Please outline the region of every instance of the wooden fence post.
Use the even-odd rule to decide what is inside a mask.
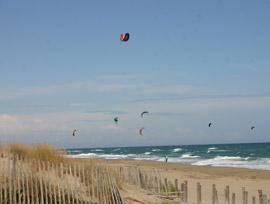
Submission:
[[[39,175],[40,181],[39,186],[40,184],[41,199],[40,197],[41,203],[42,204],[44,204],[43,189],[42,174],[41,166],[40,161],[39,159],[38,161]]]
[[[175,179],[175,190],[176,194],[175,194],[177,197],[179,189],[178,186],[178,179]]]
[[[168,181],[168,196],[170,196],[172,191],[172,185],[170,181]]]
[[[65,192],[63,178],[63,165],[64,164],[60,163],[60,167],[61,179],[62,193],[62,199],[64,204],[65,204]]]
[[[88,190],[89,202],[90,204],[91,200],[91,196],[90,187],[89,174],[89,170],[87,167],[86,172],[87,186]]]
[[[77,175],[76,170],[76,166],[74,163],[74,173],[75,185],[75,189],[74,193],[76,200],[76,204],[78,204],[78,197],[77,184]]]
[[[9,202],[12,203],[12,190],[11,177],[10,162],[10,155],[8,152],[8,176],[9,190]]]
[[[263,194],[262,190],[258,190],[259,198],[259,204],[263,204]]]
[[[65,168],[65,173],[66,177],[65,181],[66,179],[67,193],[67,198],[68,202],[67,200],[68,204],[70,203],[70,190],[69,183],[68,179],[69,181],[68,176],[68,167],[66,163]]]
[[[47,185],[47,181],[46,176],[47,174],[46,173],[45,162],[44,161],[42,162],[43,168],[42,172],[43,172],[44,183],[45,195],[45,200],[46,204],[48,204],[48,200]]]
[[[183,203],[185,199],[184,196],[185,198],[184,187],[184,183],[181,183],[181,200]]]
[[[39,204],[39,200],[38,189],[38,183],[37,168],[36,161],[34,158],[34,173],[33,171],[35,185],[36,197],[36,204]]]
[[[216,199],[215,198],[215,190],[216,192],[215,184],[212,184],[212,204],[215,204]]]
[[[27,158],[25,158],[25,162],[23,163],[25,163],[25,167],[26,181],[26,190],[27,204],[30,204],[30,198],[29,191],[30,191],[29,187],[29,183],[28,170],[28,162]],[[26,204],[26,202],[24,203]]]
[[[50,163],[48,160],[47,165],[47,176],[48,182],[49,194],[50,204],[53,204],[52,194],[51,181],[49,173],[50,171]]]
[[[7,181],[5,175],[4,177],[4,194],[5,204],[7,204]],[[6,168],[6,164],[4,159],[3,166],[4,171]]]
[[[229,186],[226,186],[225,191],[224,189],[225,200],[225,204],[230,204],[230,199]]]
[[[154,178],[155,179],[154,182],[154,190],[157,194],[158,192],[158,180],[156,175]]]
[[[58,202],[61,203],[62,203],[61,194],[59,180],[59,174],[58,163],[56,163],[56,174],[57,184],[58,198],[59,199]]]
[[[256,197],[254,195],[252,198],[252,204],[256,204]]]
[[[23,171],[21,169],[21,172],[19,170],[22,168],[18,168],[17,171],[17,175],[18,185],[18,189],[17,187],[18,191],[18,203],[21,204],[21,192],[20,177],[20,173]],[[17,162],[18,164],[19,166],[19,162]],[[19,158],[18,159],[19,161]]]
[[[165,194],[168,195],[168,183],[167,178],[164,179],[165,185]]]
[[[94,182],[95,184],[94,179],[94,167],[92,167],[91,170],[91,176],[92,180],[91,178],[92,190],[92,202],[95,203],[95,188],[94,190],[95,187]]]
[[[2,166],[1,162],[2,164],[2,159],[0,159],[0,190],[1,188],[0,197],[1,202],[3,200],[2,195]]]
[[[57,199],[56,186],[56,182],[53,182],[53,186],[54,198],[54,204],[57,204]],[[52,170],[53,174],[56,176],[56,180],[57,178],[54,167],[54,163],[52,163]]]
[[[199,182],[197,184],[197,204],[201,204],[201,186]]]
[[[184,186],[185,198],[185,202],[188,202],[188,183],[185,179],[184,182]]]
[[[235,204],[235,197],[236,197],[235,193],[232,193],[232,204]]]
[[[26,197],[25,194],[26,196],[25,189],[25,174],[23,168],[23,159],[21,159],[21,171],[22,181],[23,195],[23,203],[26,204]]]
[[[35,197],[34,192],[34,179],[32,173],[31,174],[29,170],[30,177],[30,181],[31,191],[30,198],[31,204],[32,204],[36,201],[34,201]],[[31,169],[31,165],[30,163],[30,167]]]
[[[74,204],[74,198],[75,200],[74,194],[75,196],[74,191],[72,186],[71,190],[72,204]],[[73,176],[72,171],[72,167],[69,163],[69,171],[71,176]],[[75,177],[75,176],[74,175],[74,177]]]
[[[79,179],[78,177],[79,181],[79,194],[80,192],[79,197],[80,203],[82,203],[82,189],[81,185],[82,187],[81,183],[82,185],[81,180],[81,170],[80,165],[78,162],[78,167]]]

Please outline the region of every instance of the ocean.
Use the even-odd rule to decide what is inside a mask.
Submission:
[[[122,147],[98,148],[66,149],[71,155],[71,157],[77,158],[92,158],[115,159],[142,160],[165,161],[166,154],[168,157],[168,162],[184,164],[197,165],[224,166],[222,167],[236,167],[254,169],[270,170],[270,143],[250,143],[248,144],[220,144],[198,145],[157,146],[135,147]]]

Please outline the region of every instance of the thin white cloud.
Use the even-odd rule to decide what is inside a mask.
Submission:
[[[116,125],[110,124],[108,125],[106,125],[100,126],[100,130],[103,132],[108,133],[120,133],[124,131],[124,129]]]
[[[79,103],[71,103],[70,106],[75,107],[88,107],[96,105],[93,103],[85,102],[81,102]]]
[[[144,90],[139,91],[144,94],[184,94],[198,92],[198,91],[202,92],[203,90],[204,89],[195,86],[183,85],[168,85],[164,86],[148,86],[143,89]]]
[[[134,79],[142,76],[136,75],[105,75],[97,77],[102,79],[115,81],[124,80]]]
[[[19,132],[23,132],[27,130],[28,128],[28,126],[27,125],[22,123],[23,122],[19,120],[18,117],[9,115],[7,114],[3,114],[1,115],[0,116],[0,131],[4,134],[15,134]]]

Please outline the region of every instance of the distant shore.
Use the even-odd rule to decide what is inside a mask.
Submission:
[[[120,160],[122,159],[111,160],[105,159],[107,160],[103,160],[105,164],[113,166],[122,166],[137,167],[143,169],[158,169],[168,180],[173,181],[177,178],[180,183],[184,180],[188,180],[189,196],[189,203],[196,203],[196,188],[197,182],[200,182],[202,189],[202,203],[211,203],[212,195],[212,184],[216,184],[217,189],[220,203],[224,203],[224,190],[226,186],[230,186],[230,193],[236,193],[236,203],[242,203],[242,187],[245,187],[246,191],[248,191],[248,202],[252,204],[252,196],[256,196],[257,201],[258,203],[258,189],[262,189],[264,194],[270,195],[270,170],[258,170],[242,168],[224,167],[202,166],[190,165],[166,162],[153,161],[143,160]]]

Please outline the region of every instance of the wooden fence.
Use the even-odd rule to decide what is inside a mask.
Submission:
[[[163,199],[174,201],[178,201],[187,202],[187,195],[188,197],[187,190],[187,181],[185,181],[180,185],[181,189],[179,189],[178,182],[176,178],[174,182],[168,181],[168,179],[163,177],[163,176],[157,169],[151,170],[145,170],[137,168],[129,167],[113,167],[114,171],[118,173],[118,178],[119,176],[122,182],[122,183],[126,183],[137,186],[138,187],[147,191],[148,191],[148,194],[155,195],[160,198]]]
[[[100,166],[94,166],[89,169],[78,163],[73,165],[67,165],[55,163],[37,161],[24,158],[18,158],[14,153],[12,156],[8,155],[7,158],[0,158],[0,204],[72,204],[91,204],[95,203],[100,204],[120,204],[125,203],[121,196],[114,177]]]
[[[151,194],[155,195],[161,198],[175,202],[179,201],[183,203],[188,203],[188,191],[195,191],[197,198],[196,200],[197,204],[202,204],[202,188],[201,183],[197,182],[196,189],[188,189],[188,181],[184,180],[180,185],[180,190],[179,187],[179,183],[178,179],[175,179],[174,182],[168,181],[168,179],[163,176],[162,173],[157,170],[148,170],[148,171],[137,168],[131,167],[114,167],[114,171],[118,172],[120,178],[123,183],[128,183],[132,185],[135,185],[140,188],[147,190]],[[219,200],[218,196],[218,192],[214,183],[212,186],[212,204],[217,204],[221,203],[230,204],[236,204],[236,193],[230,193],[230,189],[227,185],[224,191],[223,197]],[[263,190],[258,190],[258,197],[255,196],[251,196],[252,204],[256,204],[256,197],[258,204],[270,204],[270,199],[267,199],[267,195],[263,194]],[[242,189],[241,201],[242,200],[241,204],[248,204],[248,193],[244,186]]]

